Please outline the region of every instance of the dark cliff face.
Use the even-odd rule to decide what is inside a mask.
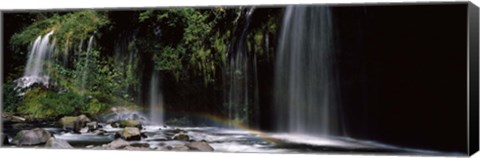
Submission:
[[[438,5],[342,6],[334,6],[334,16],[336,20],[337,57],[339,60],[342,107],[346,117],[347,124],[346,129],[348,134],[354,137],[375,140],[389,144],[422,149],[459,152],[466,152],[467,138],[467,44],[467,4],[439,4]]]
[[[334,34],[338,73],[341,108],[345,123],[344,127],[347,135],[358,139],[371,140],[403,147],[442,151],[466,153],[467,141],[467,55],[467,3],[451,3],[449,4],[434,4],[370,5],[332,6],[334,22]],[[265,101],[260,105],[262,109],[260,127],[264,130],[272,130],[276,120],[272,119],[271,112],[272,102]],[[266,73],[276,69],[269,64],[259,67],[260,76],[259,83],[266,83],[273,80],[273,75]],[[274,88],[261,84],[260,94],[270,94]],[[268,95],[264,95],[260,100],[269,100]]]

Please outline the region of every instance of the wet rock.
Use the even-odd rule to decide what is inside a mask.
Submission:
[[[43,129],[39,128],[34,128],[36,129],[28,130],[23,130],[17,133],[12,142],[14,144],[19,146],[32,145],[37,145],[46,143],[50,138],[51,136],[51,134],[47,131]]]
[[[176,128],[174,132],[177,133],[187,133],[187,131],[177,128]]]
[[[149,148],[151,146],[147,143],[137,143],[129,145],[133,147],[145,148]]]
[[[189,148],[190,150],[199,151],[214,151],[214,148],[209,145],[206,141],[202,140],[203,141],[194,142],[190,142],[185,144],[185,146]]]
[[[119,137],[129,141],[134,140],[141,140],[141,134],[139,129],[134,127],[127,127],[122,131],[116,133],[117,137]]]
[[[113,128],[120,128],[120,124],[118,122],[114,122],[109,125]]]
[[[89,132],[89,128],[87,127],[83,127],[85,128],[80,129],[80,131],[78,131],[82,134],[85,134]]]
[[[76,121],[87,122],[91,122],[91,121],[87,116],[82,114],[83,115],[78,116],[78,120]]]
[[[120,128],[131,127],[138,127],[136,128],[142,129],[142,125],[141,125],[140,121],[136,120],[123,120],[119,122],[119,126]]]
[[[111,124],[115,122],[116,121],[112,119],[108,119],[106,122],[106,124]]]
[[[64,130],[72,130],[77,133],[81,133],[80,132],[81,129],[86,127],[87,125],[87,123],[91,122],[89,118],[85,115],[81,115],[76,117],[71,116],[67,116],[60,119],[60,124],[62,124]]]
[[[90,131],[94,131],[94,130],[98,129],[99,126],[97,122],[93,121],[94,122],[90,122],[86,124],[86,125]]]
[[[108,144],[106,144],[102,146],[103,148],[112,149],[121,149],[126,147],[130,145],[130,143],[122,139],[119,139],[115,140]]]
[[[190,139],[189,136],[183,133],[178,133],[174,135],[172,139],[174,140],[178,140],[187,141]]]
[[[104,134],[108,132],[102,129],[98,129],[93,132],[93,133],[97,135],[106,135]]]
[[[62,149],[73,149],[73,148],[67,141],[60,139],[58,139],[51,137],[46,143],[45,147],[49,148]]]
[[[95,129],[99,129],[103,128],[109,124],[105,123],[97,122],[97,128]]]

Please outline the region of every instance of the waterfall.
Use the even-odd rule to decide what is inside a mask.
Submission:
[[[244,123],[249,120],[249,108],[258,105],[252,105],[257,102],[252,100],[256,98],[251,96],[255,94],[255,90],[257,86],[256,79],[253,78],[257,76],[250,73],[256,73],[256,68],[254,64],[254,59],[249,59],[249,56],[246,44],[246,37],[250,26],[251,18],[254,8],[248,9],[245,15],[245,21],[243,29],[240,36],[234,44],[234,48],[229,52],[228,56],[226,78],[227,82],[226,95],[226,101],[228,112],[228,117],[231,121]]]
[[[89,66],[90,55],[92,47],[94,35],[91,35],[89,39],[87,47],[85,61],[84,59],[85,64],[82,71],[83,71],[81,85],[82,90],[85,91],[86,89],[86,84],[88,81],[90,67]]]
[[[50,37],[53,33],[53,31],[51,31],[42,38],[42,36],[39,36],[35,41],[32,47],[29,58],[28,57],[27,63],[24,74],[24,76],[42,76],[47,75],[44,72],[45,61],[49,55],[50,51],[51,53],[51,48],[49,47],[49,43]]]
[[[15,81],[17,84],[17,88],[25,88],[29,87],[34,84],[38,83],[48,87],[49,82],[49,78],[46,69],[49,60],[53,49],[53,45],[50,45],[50,37],[55,31],[51,31],[44,36],[37,37],[33,44],[28,57],[23,77],[20,78]]]
[[[163,98],[162,93],[159,86],[160,86],[159,75],[157,71],[156,71],[152,74],[150,82],[149,101],[150,110],[149,108],[150,115],[150,120],[151,124],[156,125],[163,125]]]
[[[283,26],[279,43],[278,52],[276,57],[275,78],[275,112],[278,131],[300,134],[313,135],[337,135],[340,127],[339,120],[337,96],[338,90],[336,86],[334,58],[333,40],[332,21],[330,10],[326,7],[288,6],[285,11]]]

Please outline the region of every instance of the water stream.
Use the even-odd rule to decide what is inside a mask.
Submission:
[[[280,35],[280,39],[275,68],[275,102],[277,125],[278,130],[291,133],[313,135],[335,135],[339,134],[341,123],[338,118],[342,115],[337,111],[338,105],[337,91],[335,75],[335,61],[333,45],[332,24],[331,14],[329,8],[323,7],[288,6],[285,11],[283,26]]]

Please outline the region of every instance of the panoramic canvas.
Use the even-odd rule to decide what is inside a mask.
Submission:
[[[98,150],[131,150],[282,153],[354,153],[463,156],[469,154],[468,115],[468,33],[470,8],[468,3],[441,3],[437,4],[357,5],[303,5],[176,7],[128,9],[36,10],[3,12],[3,80],[2,125],[1,136],[3,147],[79,149]]]

